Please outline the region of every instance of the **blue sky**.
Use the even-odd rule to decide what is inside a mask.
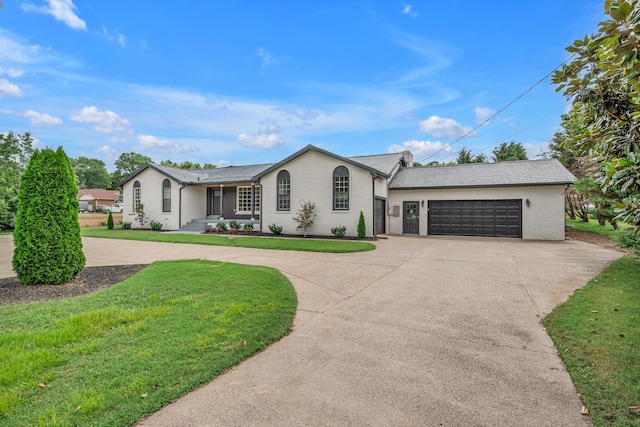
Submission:
[[[160,160],[212,162],[220,166],[275,162],[310,143],[344,156],[387,153],[409,148],[417,161],[451,161],[462,147],[490,155],[496,145],[512,139],[524,144],[531,159],[544,150],[569,105],[547,80],[461,142],[447,146],[528,89],[568,57],[564,47],[596,29],[597,22],[603,19],[603,1],[567,0],[543,0],[523,2],[452,0],[446,2],[358,1],[193,1],[184,3],[159,1],[3,0],[0,12],[0,132],[31,133],[40,147],[63,147],[70,157],[86,156],[103,160],[110,171],[120,153],[133,151]]]

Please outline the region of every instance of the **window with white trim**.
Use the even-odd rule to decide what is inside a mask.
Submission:
[[[333,194],[334,210],[349,210],[349,170],[344,166],[339,166],[333,170]]]
[[[141,189],[140,182],[136,180],[133,185],[133,208],[134,212],[136,212],[141,202]]]
[[[251,208],[252,196],[252,188],[254,188],[255,192],[253,196],[254,206],[254,212],[258,213],[260,210],[260,187],[256,186],[255,187],[249,186],[240,186],[242,187],[237,187],[236,192],[237,201],[236,206],[236,214],[251,214],[252,210]]]
[[[277,211],[290,211],[290,175],[287,170],[283,170],[278,173],[277,178],[277,185],[278,189],[277,198]]]

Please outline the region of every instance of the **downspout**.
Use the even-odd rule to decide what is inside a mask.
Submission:
[[[261,197],[260,198],[260,206],[259,221],[259,225],[260,233],[263,233],[264,231],[262,227],[263,219],[263,203],[262,203],[264,198],[263,195],[263,186],[261,182],[259,184]]]

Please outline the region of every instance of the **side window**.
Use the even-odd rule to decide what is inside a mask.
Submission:
[[[338,166],[333,173],[333,194],[334,210],[349,210],[349,170],[344,166]]]
[[[165,179],[163,182],[162,186],[163,208],[163,212],[171,212],[171,183],[169,179]]]
[[[141,202],[141,189],[140,182],[136,180],[133,185],[133,207],[134,213],[138,208]]]
[[[278,173],[277,178],[277,211],[290,211],[290,176],[289,171],[283,170]]]

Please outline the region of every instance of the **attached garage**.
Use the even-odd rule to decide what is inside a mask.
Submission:
[[[429,200],[428,205],[428,235],[449,235],[495,237],[507,237],[522,238],[522,200]]]
[[[558,160],[540,160],[406,168],[400,170],[390,182],[388,202],[389,208],[388,226],[391,234],[403,234],[502,237],[543,240],[563,240],[565,227],[565,189],[576,179]]]

